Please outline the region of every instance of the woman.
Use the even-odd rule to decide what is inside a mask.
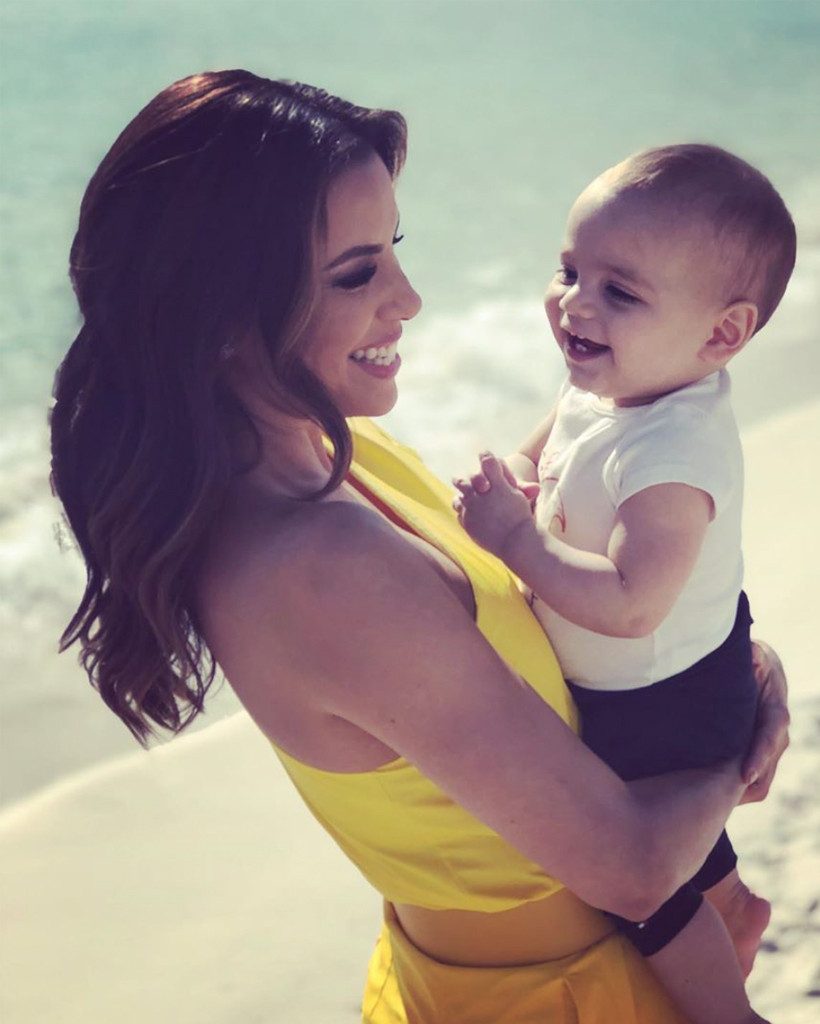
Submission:
[[[680,1019],[639,960],[592,906],[641,919],[699,866],[735,804],[751,796],[736,764],[625,785],[578,741],[570,699],[546,642],[504,567],[474,547],[455,522],[448,491],[413,456],[360,417],[384,414],[395,403],[399,337],[421,304],[396,260],[398,217],[392,186],[404,158],[405,130],[400,114],[359,108],[307,86],[272,82],[238,71],[195,76],[174,84],[153,100],[123,132],[87,187],[70,270],[85,323],[58,373],[52,419],[53,481],[89,569],[86,593],[62,640],[64,647],[79,639],[86,669],[106,702],[141,741],[157,725],[178,732],[199,712],[218,662],[314,813],[386,899],[386,924],[370,968],[364,1006],[365,1021],[567,1021],[672,1022]],[[785,742],[784,682],[776,657],[761,647],[762,727],[747,770],[761,799]]]

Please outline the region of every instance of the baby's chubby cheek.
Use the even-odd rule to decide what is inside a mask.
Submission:
[[[561,291],[552,283],[546,291],[544,299],[544,306],[547,318],[551,328],[556,337],[560,329],[561,311],[560,307]]]

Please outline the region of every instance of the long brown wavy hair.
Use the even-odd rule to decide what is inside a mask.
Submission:
[[[317,422],[334,445],[330,480],[313,499],[336,487],[350,465],[351,438],[344,420],[323,386],[300,359],[300,331],[312,302],[314,246],[323,225],[328,184],[345,168],[376,153],[394,178],[405,160],[406,124],[399,113],[358,107],[311,86],[263,78],[238,70],[195,75],[174,83],[149,102],[119,136],[87,186],[70,258],[70,273],[83,323],[56,375],[51,422],[52,482],[87,567],[86,592],[60,640],[60,651],[79,641],[81,662],[105,702],[143,744],[157,725],[177,733],[200,712],[217,666],[197,624],[193,587],[198,560],[236,468],[231,439],[240,429],[259,448],[254,425],[227,385],[224,352],[252,330],[262,339],[272,399],[284,410]]]

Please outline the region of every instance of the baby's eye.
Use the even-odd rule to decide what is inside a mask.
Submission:
[[[577,280],[577,271],[573,268],[566,265],[561,265],[556,272],[556,277],[562,284],[571,285]]]
[[[606,289],[608,296],[616,301],[627,304],[639,304],[642,300],[614,284],[609,284]]]
[[[337,279],[333,282],[333,286],[350,291],[364,286],[373,278],[377,270],[376,264],[367,264]]]
[[[395,234],[392,240],[392,244],[395,246],[405,238],[404,234]]]

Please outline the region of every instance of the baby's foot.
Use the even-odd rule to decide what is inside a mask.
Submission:
[[[732,939],[743,975],[747,977],[751,972],[761,941],[762,936],[769,922],[771,914],[771,906],[768,901],[752,893],[740,878],[736,869],[704,894],[719,911]]]

